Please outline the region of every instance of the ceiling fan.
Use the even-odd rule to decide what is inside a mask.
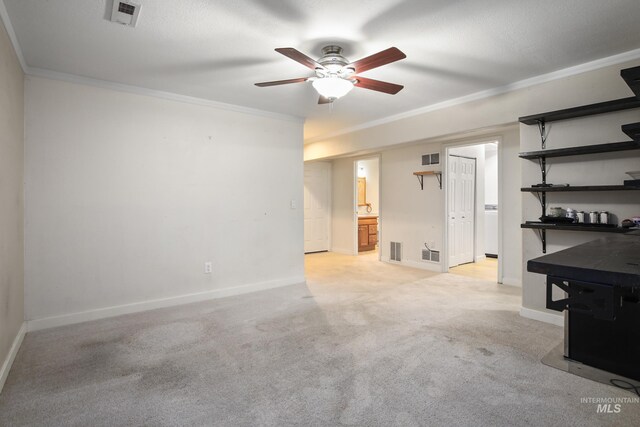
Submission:
[[[319,104],[331,103],[337,99],[345,95],[355,86],[394,95],[404,88],[404,86],[363,77],[356,74],[406,58],[405,54],[394,46],[390,48],[354,62],[349,62],[342,54],[342,47],[335,45],[329,45],[322,48],[323,56],[316,61],[297,50],[293,48],[276,48],[275,50],[283,55],[288,57],[315,71],[316,76],[258,83],[254,85],[264,87],[311,81],[313,86],[320,95]]]

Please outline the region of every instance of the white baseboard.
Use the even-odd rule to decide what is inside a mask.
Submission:
[[[0,393],[1,393],[14,361],[25,335],[27,330],[27,325],[24,321],[14,340],[8,354],[3,363],[0,369]]]
[[[73,324],[150,310],[221,298],[297,284],[306,283],[304,275],[288,278],[255,283],[197,293],[122,305],[102,308],[87,311],[31,320],[27,320],[27,331],[33,331]]]
[[[505,277],[503,277],[501,284],[517,287],[522,287],[522,284],[520,279]]]
[[[537,310],[521,307],[520,311],[520,315],[523,317],[555,325],[560,326],[564,326],[564,316],[549,313]]]
[[[440,273],[442,270],[440,263],[426,262],[421,262],[406,260],[400,262],[392,261],[388,258],[384,258],[380,260],[390,264],[404,266],[414,268],[436,272]]]
[[[486,255],[479,255],[474,257],[474,262],[477,262],[485,260],[487,258]]]

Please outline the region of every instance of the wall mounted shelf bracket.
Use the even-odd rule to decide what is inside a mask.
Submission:
[[[541,139],[541,148],[544,149],[546,148],[547,133],[546,130],[546,123],[544,119],[542,119],[537,121],[538,127],[540,133]]]
[[[421,172],[415,172],[413,173],[417,178],[420,184],[421,191],[422,190],[424,190],[424,176],[427,175],[435,175],[437,179],[439,184],[439,188],[442,189],[442,173],[439,171],[423,171]]]

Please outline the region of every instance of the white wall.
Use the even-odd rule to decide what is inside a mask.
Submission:
[[[203,299],[222,294],[258,288],[303,282],[303,175],[301,123],[253,115],[29,76],[26,81],[26,264],[25,268],[27,318],[38,328],[127,311],[126,305],[173,298],[175,302]],[[213,275],[204,275],[204,262],[213,262]],[[108,308],[95,314],[71,314]],[[289,208],[293,199],[299,209]]]
[[[518,117],[537,113],[632,96],[632,92],[620,77],[620,70],[640,65],[640,59],[612,65],[589,64],[590,70],[583,72],[561,72],[549,80],[535,79],[541,82],[498,95],[444,108],[431,110],[394,121],[306,145],[304,155],[306,160],[338,156],[356,152],[375,152],[415,141],[481,133],[506,124],[517,123]],[[503,282],[523,286],[523,315],[557,322],[558,318],[550,319],[544,307],[544,288],[541,284],[543,277],[539,275],[522,275],[527,260],[541,255],[539,241],[533,231],[520,229],[521,221],[540,216],[539,209],[533,195],[519,193],[519,186],[532,184],[533,175],[538,173],[538,168],[532,162],[520,160],[517,153],[529,149],[539,149],[534,127],[522,126],[523,147],[511,142],[520,140],[518,134],[504,134],[501,161],[503,174],[500,181],[503,198],[501,202],[504,229],[502,233],[504,261]],[[612,142],[629,139],[619,131],[619,123],[605,123],[609,118],[604,115],[583,120],[592,120],[593,132],[588,135],[576,127],[568,140],[561,142],[561,136],[552,134],[549,140],[560,144],[579,145],[600,142]],[[617,211],[620,220],[627,214],[627,208],[620,209],[610,198],[616,195],[600,194],[598,203],[572,198],[592,197],[586,194],[573,194],[570,199],[562,199],[564,204],[598,206]],[[564,233],[550,235],[549,251],[602,236],[589,233]],[[633,160],[634,166],[630,168],[625,165],[605,166],[613,176],[600,176],[600,170],[592,177],[602,184],[605,180],[618,183],[625,170],[637,170],[637,161]],[[591,180],[590,169],[570,169],[563,169],[572,176],[555,175],[554,181],[576,183],[578,176],[586,182]],[[627,122],[638,121],[638,110],[614,115],[619,120],[622,115],[627,115]],[[636,206],[639,202],[629,196],[627,206]],[[514,214],[508,209],[521,206],[523,211]],[[580,125],[578,120],[577,124],[563,123],[565,129]],[[563,239],[562,245],[556,246],[559,237]],[[610,157],[602,155],[595,162]],[[514,267],[515,262],[521,263],[521,267]],[[576,140],[582,136],[587,138],[582,141]],[[637,213],[635,208],[628,211]]]
[[[485,181],[484,194],[485,204],[498,205],[498,153],[496,144],[485,144],[485,174],[484,172]]]
[[[419,182],[412,172],[426,170],[442,170],[442,165],[422,166],[421,155],[438,152],[444,157],[443,141],[429,141],[395,148],[391,146],[380,152],[380,220],[381,228],[380,243],[381,259],[388,262],[390,241],[404,243],[403,263],[409,266],[437,271],[441,271],[441,264],[421,261],[421,252],[426,241],[433,250],[443,250],[444,212],[444,191],[440,190],[436,176],[424,176],[424,190],[420,190]],[[503,221],[506,231],[503,235],[503,283],[521,287],[522,269],[522,243],[520,230],[521,204],[520,181],[519,137],[518,128],[514,126],[469,140],[465,139],[444,141],[450,145],[467,144],[499,139],[502,152],[502,168],[506,177],[502,185],[504,202]],[[333,221],[332,231],[334,250],[353,254],[354,225],[353,218],[353,168],[356,157],[333,159],[332,193],[333,199]],[[479,146],[470,150],[485,151]],[[485,230],[479,227],[477,232],[481,233]],[[484,213],[484,205],[478,207]],[[483,248],[477,254],[484,255]]]
[[[379,195],[379,160],[375,158],[373,159],[359,160],[357,164],[358,172],[358,176],[364,176],[366,179],[366,201],[371,204],[371,212],[367,212],[367,206],[358,206],[358,215],[378,215],[380,210]]]
[[[19,62],[3,25],[0,21],[0,240],[0,392],[22,336],[21,330],[24,319],[24,294],[23,255],[24,251],[23,216],[24,138],[24,78]]]
[[[546,81],[539,78],[534,79],[543,82],[478,100],[424,112],[403,118],[305,145],[304,150],[305,161],[348,155],[358,152],[376,152],[391,146],[441,138],[464,135],[469,136],[473,131],[485,134],[498,127],[517,123],[518,117],[537,113],[630,96],[632,92],[619,76],[620,69],[639,65],[640,59]],[[558,75],[565,76],[569,72],[559,72]]]
[[[355,254],[357,250],[355,246],[355,221],[354,217],[355,195],[354,159],[346,158],[344,159],[337,159],[332,162],[332,228],[331,251],[346,254]]]
[[[628,151],[626,152],[548,159],[548,169],[547,182],[556,184],[569,183],[573,185],[621,185],[625,179],[631,179],[624,172],[640,169],[640,151]],[[640,111],[636,110],[622,112],[551,123],[547,145],[548,149],[623,141],[629,138],[620,131],[621,125],[640,121]],[[640,195],[635,192],[576,192],[574,193],[551,193],[547,195],[547,207],[556,206],[581,210],[585,212],[607,210],[613,215],[613,222],[619,224],[623,219],[640,215]],[[553,314],[559,313],[545,309],[545,276],[526,272],[526,260],[542,256],[540,240],[534,230],[523,230],[525,285],[523,296],[523,307]],[[547,254],[573,246],[607,236],[603,233],[560,231],[547,231]],[[540,137],[536,126],[520,125],[522,151],[540,150]],[[522,186],[528,186],[541,182],[540,170],[536,161],[523,161],[522,178]],[[523,196],[523,220],[535,220],[541,215],[540,205],[534,195],[528,193]],[[599,83],[606,85],[612,83],[606,80]],[[611,80],[615,80],[617,76],[611,76]]]
[[[387,150],[381,153],[381,171],[380,192],[382,209],[380,218],[381,228],[380,250],[382,260],[390,261],[390,242],[401,242],[403,246],[402,263],[411,266],[440,271],[440,264],[421,261],[421,252],[427,242],[433,250],[442,250],[444,193],[439,187],[435,174],[424,177],[424,189],[421,190],[419,182],[413,172],[427,170],[441,170],[441,165],[422,166],[422,155],[432,153],[441,152],[441,142],[422,144]]]
[[[502,222],[501,240],[502,244],[502,283],[515,286],[523,286],[523,271],[521,266],[523,258],[523,251],[522,232],[520,228],[522,207],[522,195],[520,191],[521,183],[517,177],[521,176],[522,161],[518,156],[520,149],[520,137],[517,127],[503,134],[499,149],[500,162],[502,175],[499,182],[502,197],[500,201],[499,212]]]

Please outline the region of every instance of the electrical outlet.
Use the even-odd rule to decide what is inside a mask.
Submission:
[[[211,274],[212,272],[212,262],[205,262],[204,269],[204,273],[207,274]]]
[[[292,209],[296,209],[297,207],[296,200],[294,199],[293,198],[290,202],[290,208]]]

